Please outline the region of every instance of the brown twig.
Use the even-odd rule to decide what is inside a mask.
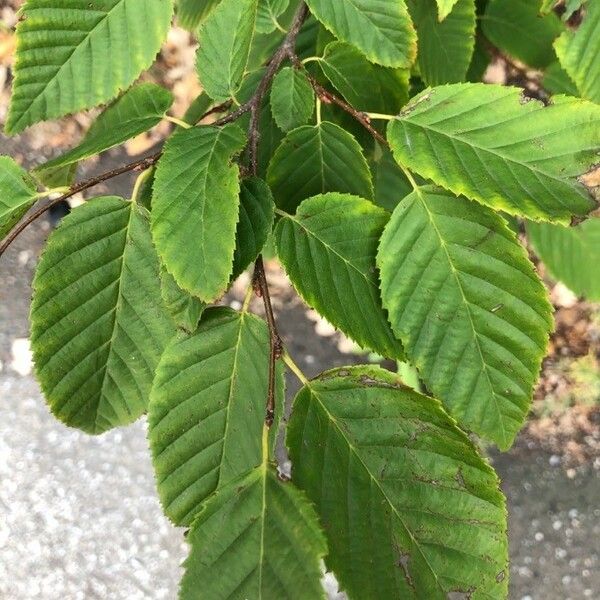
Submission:
[[[258,86],[253,96],[249,102],[251,115],[248,133],[249,155],[249,160],[251,172],[256,175],[258,171],[258,150],[260,113],[264,97],[270,86],[274,77],[284,60],[294,55],[294,50],[297,37],[308,14],[308,8],[306,4],[302,2],[295,15],[289,30],[282,43],[268,63],[267,69]]]
[[[320,100],[328,104],[335,104],[349,114],[356,120],[379,142],[386,146],[388,145],[387,141],[371,124],[369,117],[363,112],[357,110],[344,100],[328,90],[324,87],[307,71],[299,58],[293,51],[288,55],[292,63],[297,69],[302,70],[316,93]]]
[[[294,54],[296,39],[308,14],[308,8],[303,1],[295,14],[289,30],[284,40],[269,62],[266,71],[257,87],[253,96],[247,104],[250,112],[250,122],[248,132],[248,158],[251,175],[258,174],[258,154],[260,113],[263,101],[274,77],[284,60]],[[278,332],[274,315],[262,255],[260,254],[255,263],[253,282],[256,293],[262,298],[265,310],[270,336],[270,350],[267,403],[265,421],[267,427],[271,427],[274,421],[276,398],[275,380],[276,372],[276,361],[281,357],[283,350],[282,340]]]
[[[274,421],[275,413],[275,400],[276,391],[275,387],[276,365],[276,361],[281,358],[283,351],[283,344],[280,336],[278,332],[270,297],[270,293],[266,276],[262,255],[260,254],[255,263],[255,268],[253,278],[253,284],[256,294],[262,298],[265,309],[266,317],[270,335],[270,353],[268,377],[268,387],[267,402],[265,422],[268,427],[271,427]]]
[[[77,183],[70,187],[66,193],[49,201],[38,207],[15,226],[4,240],[0,244],[0,258],[14,240],[19,236],[22,231],[52,207],[85,190],[105,181],[125,173],[133,171],[142,171],[147,169],[154,165],[161,156],[161,151],[150,156],[130,163],[87,180]]]
[[[210,116],[221,113],[226,112],[232,106],[232,100],[227,101],[213,107],[204,113],[194,124],[198,124],[205,119]]]

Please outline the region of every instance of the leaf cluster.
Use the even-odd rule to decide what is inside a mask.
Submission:
[[[597,205],[600,138],[600,0],[556,3],[550,0],[144,0],[142,27],[139,0],[27,0],[18,25],[14,85],[5,131],[15,134],[36,123],[100,105],[104,109],[76,147],[27,173],[9,157],[0,157],[0,255],[26,225],[52,205],[125,171],[141,171],[130,198],[95,197],[73,211],[50,236],[35,274],[31,334],[36,373],[52,414],[69,426],[97,435],[147,415],[149,442],[160,500],[173,524],[187,527],[190,550],[180,588],[181,599],[322,598],[322,565],[333,572],[350,598],[506,598],[508,586],[506,511],[497,476],[471,439],[474,435],[508,450],[526,419],[553,323],[548,293],[523,243],[528,240],[551,274],[590,299],[600,299],[599,257],[600,223],[592,214]],[[396,373],[369,365],[325,371],[310,381],[295,364],[278,332],[262,255],[270,246],[302,299],[364,350],[411,365],[419,390],[407,387]],[[154,83],[134,83],[159,52],[174,18],[198,37],[197,72],[203,91],[180,119],[171,115],[172,93]],[[174,126],[159,152],[91,180],[74,183],[78,164],[156,126],[164,118]],[[226,308],[221,301],[235,280],[255,265],[242,309]],[[493,61],[520,75],[523,88],[481,82]],[[278,470],[274,448],[282,429],[292,465],[291,479]],[[285,367],[303,384],[290,407],[285,408]],[[263,299],[264,318],[251,312],[253,294]]]

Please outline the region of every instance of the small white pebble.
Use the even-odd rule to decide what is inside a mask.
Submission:
[[[549,460],[549,462],[550,466],[555,467],[561,464],[561,458],[557,455],[552,455]]]
[[[577,518],[578,514],[578,510],[574,508],[573,508],[568,511],[568,517],[572,519]]]
[[[13,359],[10,366],[12,370],[23,376],[28,376],[32,370],[32,354],[29,340],[25,338],[16,338],[12,344],[12,353]]]
[[[25,266],[28,262],[30,259],[32,255],[31,251],[27,250],[24,250],[18,253],[18,262],[21,266]]]
[[[315,330],[318,335],[325,337],[329,337],[335,334],[336,330],[334,326],[324,319],[320,319],[315,326]]]
[[[561,283],[557,283],[551,292],[551,296],[554,303],[558,306],[567,308],[574,307],[578,300],[577,296],[569,289]]]
[[[554,521],[552,525],[554,530],[557,531],[561,529],[563,525],[562,521],[558,520],[556,521]]]
[[[240,310],[242,307],[242,303],[237,300],[232,300],[230,303],[230,307],[235,310]]]
[[[315,363],[315,357],[311,355],[306,355],[304,358],[306,364],[311,365]]]
[[[534,537],[536,541],[540,542],[540,541],[544,540],[544,534],[541,532],[536,532]]]

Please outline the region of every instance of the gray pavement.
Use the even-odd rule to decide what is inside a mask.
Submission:
[[[0,598],[8,600],[70,600],[105,599],[118,600],[170,599],[175,597],[181,571],[179,565],[186,552],[182,530],[174,528],[162,514],[156,494],[145,436],[145,423],[141,421],[126,429],[111,432],[100,437],[92,437],[65,427],[50,416],[31,377],[0,376],[0,557]]]

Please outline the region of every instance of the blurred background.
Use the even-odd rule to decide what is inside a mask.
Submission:
[[[93,438],[67,428],[50,416],[33,376],[28,339],[28,317],[33,271],[52,225],[45,217],[27,229],[0,260],[0,600],[63,599],[159,600],[175,598],[186,548],[182,530],[172,527],[161,512],[155,490],[143,420],[130,427]],[[600,597],[600,306],[581,302],[563,285],[548,280],[557,321],[530,420],[510,452],[503,454],[484,448],[502,478],[502,487],[508,499],[511,560],[511,600],[576,600]],[[378,359],[360,354],[353,344],[300,302],[274,260],[266,264],[280,326],[287,347],[308,375],[316,374],[327,368]],[[39,125],[10,140],[0,133],[0,154],[9,154],[27,168],[38,164],[75,144],[97,113],[90,113]],[[176,98],[173,114],[179,118],[200,91],[194,69],[195,42],[187,32],[174,27],[155,67],[143,77],[171,88]],[[81,165],[79,175],[81,180],[147,154],[170,130],[165,121],[150,132]],[[9,100],[17,1],[0,0],[0,127],[4,122]],[[128,197],[133,181],[128,174],[90,190],[95,195],[109,192]],[[248,278],[237,283],[225,301],[238,309]],[[510,79],[510,66],[496,62],[487,76],[498,81]],[[335,582],[329,581],[331,596],[335,598]],[[289,380],[289,394],[295,391],[295,381]]]

